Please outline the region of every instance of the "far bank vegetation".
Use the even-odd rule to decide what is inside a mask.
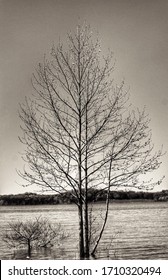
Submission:
[[[53,205],[58,204],[70,204],[75,202],[72,192],[68,191],[61,194],[45,194],[27,193],[12,195],[1,195],[0,198],[0,205],[38,205],[49,204]],[[149,200],[156,201],[168,201],[168,191],[164,190],[160,192],[145,192],[141,191],[137,192],[133,191],[111,191],[110,194],[110,200],[113,201],[119,201],[117,202],[127,201],[129,202],[130,200],[137,201],[151,201]],[[93,202],[104,202],[106,199],[106,191],[97,192],[96,190],[92,189],[90,189],[88,195],[88,200],[90,203]]]

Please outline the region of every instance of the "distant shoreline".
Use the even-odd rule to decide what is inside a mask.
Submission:
[[[70,192],[65,192],[61,194],[50,194],[52,195],[47,194],[27,193],[11,195],[0,195],[0,206],[10,206],[15,205],[13,206],[26,205],[46,205],[69,204],[73,204],[75,203],[75,199],[72,192],[68,191]],[[168,190],[164,190],[160,192],[145,192],[141,191],[137,192],[131,191],[125,192],[127,191],[111,191],[110,194],[110,202],[114,203],[133,202],[152,202],[157,201],[161,202],[164,201],[168,201]],[[102,191],[98,190],[90,189],[88,195],[88,203],[94,202],[95,203],[104,203],[106,200],[106,195],[107,197],[106,191]]]
[[[159,203],[168,202],[168,200],[160,200],[144,199],[134,199],[130,200],[128,199],[126,200],[110,200],[110,204],[119,204],[130,203],[128,204],[135,203],[142,203],[140,202],[149,203]],[[50,206],[63,205],[74,205],[74,203],[69,203],[63,202],[65,203],[53,204],[54,203],[46,204],[48,203],[40,204],[0,204],[0,208],[1,206],[4,207],[8,207],[8,206],[12,207],[21,206],[19,207],[32,206],[48,206],[46,205]],[[93,202],[96,205],[101,204],[105,204],[105,201],[95,201],[97,202]],[[89,202],[90,205],[92,202]]]

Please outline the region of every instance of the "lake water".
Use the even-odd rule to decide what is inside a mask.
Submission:
[[[168,202],[128,202],[116,203],[110,203],[110,207],[108,221],[103,237],[101,241],[97,255],[97,259],[168,259]],[[1,227],[0,234],[0,259],[23,259],[26,257],[26,253],[24,249],[20,250],[9,249],[2,240],[2,235],[6,228],[8,223],[12,221],[25,221],[40,216],[49,219],[50,222],[55,223],[60,223],[69,236],[60,246],[53,246],[52,248],[45,250],[34,250],[32,253],[32,259],[78,259],[78,217],[75,205],[42,205],[38,206],[0,206],[0,223]],[[102,220],[104,205],[100,203],[94,206],[94,213],[97,217],[97,221],[99,224]]]

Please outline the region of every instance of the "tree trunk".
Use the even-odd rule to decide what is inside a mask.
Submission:
[[[93,249],[91,253],[92,256],[94,257],[99,243],[102,237],[106,224],[108,216],[109,208],[109,204],[110,188],[110,183],[111,175],[112,163],[112,159],[111,157],[109,169],[109,174],[108,178],[109,182],[107,191],[106,204],[106,210],[104,220],[99,236]]]
[[[28,244],[27,242],[28,248],[28,256],[26,257],[30,258],[31,256],[31,243],[29,238],[28,240]]]
[[[91,255],[94,256],[99,243],[103,234],[106,224],[108,216],[109,204],[109,191],[107,195],[106,206],[106,211],[104,220],[100,233],[95,245],[92,251]]]
[[[84,227],[85,225],[84,230],[85,247],[85,255],[86,259],[88,259],[90,254],[89,237],[89,228],[88,211],[88,183],[87,166],[87,148],[86,146],[86,151],[85,168],[85,192],[84,209],[84,220],[85,222]]]
[[[85,200],[84,218],[85,216],[85,255],[86,259],[88,259],[90,254],[89,241],[89,234],[88,219],[88,205],[87,196],[87,192],[85,195],[86,202]]]
[[[84,206],[84,210],[85,228],[85,258],[88,259],[89,259],[90,254],[89,237],[89,226],[88,209],[88,107],[86,102],[85,122],[85,126],[86,124],[85,131],[85,140],[86,144],[85,159],[85,195]],[[88,91],[87,93],[87,103],[88,101]]]
[[[80,259],[84,259],[85,254],[84,249],[84,239],[83,224],[83,214],[82,205],[80,202],[80,205],[78,207],[79,225],[79,255]]]

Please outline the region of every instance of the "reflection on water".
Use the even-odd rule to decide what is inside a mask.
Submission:
[[[168,202],[136,202],[128,203],[123,203],[111,203],[110,206],[109,216],[107,226],[100,244],[97,258],[104,259],[168,259]],[[69,233],[69,237],[58,246],[54,246],[48,249],[40,249],[32,251],[32,259],[78,259],[78,219],[76,207],[73,205],[41,205],[39,206],[0,206],[0,218],[1,230],[0,235],[2,235],[6,228],[8,222],[22,220],[24,221],[28,219],[40,216],[47,218],[53,223],[60,223],[62,226],[65,232]],[[19,250],[7,248],[1,237],[0,246],[0,259],[26,259],[26,252],[24,248]],[[94,207],[94,214],[97,218],[97,223],[102,222],[103,210],[103,204],[96,204]]]

